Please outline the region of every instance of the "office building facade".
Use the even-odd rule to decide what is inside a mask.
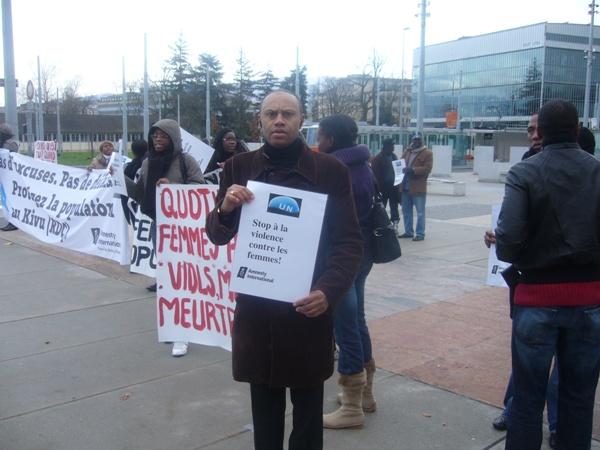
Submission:
[[[427,46],[425,50],[425,79],[424,126],[429,127],[453,127],[456,121],[461,129],[487,129],[524,128],[530,115],[539,109],[544,102],[553,99],[564,99],[574,103],[583,116],[589,25],[549,23],[540,23],[532,25],[471,37],[466,37],[453,41]],[[600,57],[593,62],[590,101],[590,117],[598,117],[598,103],[596,99],[600,81]],[[418,92],[419,58],[419,48],[413,51],[413,92]],[[417,96],[413,95],[412,110],[416,111]],[[600,27],[595,27],[594,34],[600,36]],[[599,37],[594,39],[594,46],[600,45]]]

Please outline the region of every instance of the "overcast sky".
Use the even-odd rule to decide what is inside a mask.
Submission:
[[[325,76],[340,76],[360,72],[375,50],[385,61],[383,73],[388,76],[400,76],[402,65],[402,31],[406,26],[405,74],[411,76],[412,50],[420,44],[419,19],[414,15],[420,10],[416,0],[302,0],[298,1],[272,0],[101,0],[12,0],[16,75],[22,87],[29,78],[35,82],[37,55],[43,66],[55,67],[54,87],[62,87],[68,80],[80,79],[80,94],[115,93],[121,90],[122,69],[121,62],[125,56],[127,81],[143,79],[143,35],[148,34],[149,78],[159,79],[164,61],[170,56],[170,47],[181,33],[187,42],[191,62],[195,64],[200,53],[207,52],[216,55],[224,66],[226,80],[232,79],[240,49],[244,51],[256,73],[270,69],[278,76],[288,75],[296,60],[296,45],[300,50],[300,63],[307,66],[309,81]],[[588,6],[591,0],[430,0],[426,37],[427,45],[464,37],[546,21],[555,22],[589,23]]]

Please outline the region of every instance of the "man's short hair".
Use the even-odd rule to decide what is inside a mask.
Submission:
[[[395,143],[394,139],[390,138],[387,138],[383,140],[382,144],[382,148],[389,148],[393,149],[395,144]]]
[[[263,99],[261,102],[260,107],[260,112],[262,112],[264,102],[266,98],[273,94],[282,93],[288,94],[295,98],[297,102],[299,110],[301,114],[304,114],[303,107],[303,105],[300,99],[292,92],[285,89],[275,89],[267,94]]]
[[[542,136],[544,145],[562,142],[576,142],[579,123],[579,116],[575,105],[570,102],[562,100],[552,100],[543,105],[538,114],[538,129]]]

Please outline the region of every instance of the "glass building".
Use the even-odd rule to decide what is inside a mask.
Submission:
[[[588,47],[589,25],[549,23],[541,23],[472,37],[464,37],[454,41],[427,46],[425,50],[425,72],[424,127],[455,127],[451,123],[458,117],[461,128],[481,129],[524,128],[531,114],[538,110],[545,101],[553,99],[564,99],[574,103],[583,116],[586,69],[586,52]],[[590,117],[598,117],[597,91],[600,80],[600,58],[592,65],[592,87],[590,97]],[[419,57],[420,49],[413,50],[413,61],[418,62],[413,68],[413,93],[418,93]],[[413,95],[412,110],[417,111],[417,96]],[[594,38],[594,46],[600,45],[600,38]],[[595,27],[595,33],[600,36],[599,27]]]

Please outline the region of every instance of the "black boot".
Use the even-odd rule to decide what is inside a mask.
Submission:
[[[0,228],[1,231],[11,231],[18,230],[18,227],[17,227],[9,222],[8,224],[3,227]]]

